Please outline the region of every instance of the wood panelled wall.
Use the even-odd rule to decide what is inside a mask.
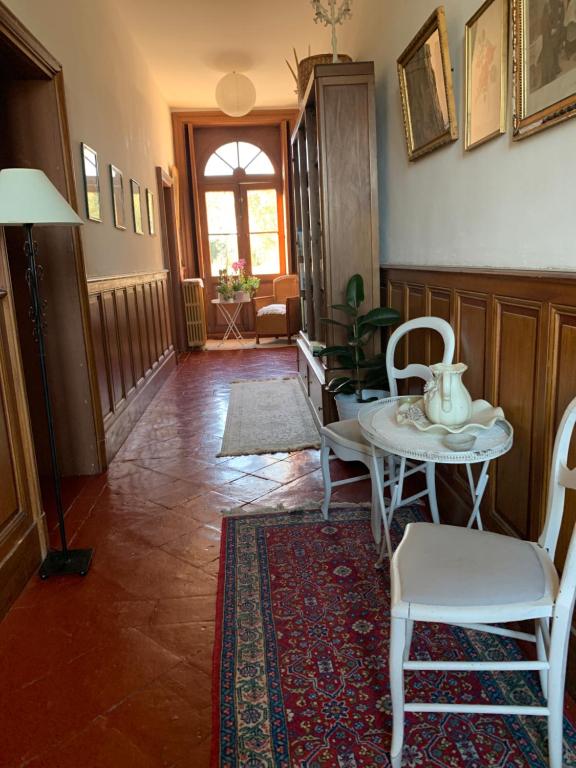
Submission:
[[[515,431],[514,448],[492,466],[489,492],[485,498],[483,519],[487,527],[534,540],[538,537],[544,519],[548,476],[555,432],[565,407],[576,394],[576,274],[509,272],[388,267],[382,270],[382,301],[400,311],[404,320],[428,314],[441,317],[452,323],[457,339],[455,359],[469,365],[464,380],[474,400],[480,397],[502,406]],[[466,518],[461,500],[469,497],[465,474],[458,469],[444,467],[440,473],[439,494],[445,516],[459,522]],[[412,362],[434,363],[442,357],[434,333],[408,335],[402,354]],[[557,561],[562,565],[576,516],[576,494],[569,491],[568,512],[564,521]],[[576,465],[576,444],[572,451],[572,463]]]
[[[92,280],[88,281],[91,324],[105,433],[107,459],[112,458],[175,364],[168,300],[168,271]]]

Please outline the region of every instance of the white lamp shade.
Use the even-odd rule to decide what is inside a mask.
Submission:
[[[84,223],[65,199],[41,170],[20,168],[11,168],[0,170],[0,225],[5,226],[30,224],[39,225],[69,225],[76,226]]]
[[[243,116],[249,113],[254,106],[256,99],[256,90],[251,80],[244,75],[234,72],[226,75],[218,82],[215,93],[216,102],[221,110],[227,115],[236,117]]]

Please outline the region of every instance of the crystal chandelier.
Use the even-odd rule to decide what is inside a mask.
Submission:
[[[332,28],[332,43],[333,63],[338,63],[337,46],[336,25],[341,24],[347,19],[351,17],[351,4],[352,0],[343,0],[337,9],[337,0],[327,0],[328,7],[322,4],[321,0],[310,0],[315,12],[314,23],[321,23]]]

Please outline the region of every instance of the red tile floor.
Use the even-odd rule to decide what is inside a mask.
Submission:
[[[209,765],[211,718],[211,663],[222,508],[299,502],[322,497],[318,451],[233,458],[216,458],[224,428],[230,382],[236,379],[275,377],[295,373],[295,349],[204,352],[187,356],[150,406],[104,475],[66,486],[73,497],[66,516],[73,546],[96,548],[92,569],[85,578],[55,579],[44,583],[34,577],[0,625],[0,767],[44,768],[202,768]],[[334,499],[368,499],[368,486],[364,483],[337,489]]]

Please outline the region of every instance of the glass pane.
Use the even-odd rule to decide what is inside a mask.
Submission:
[[[206,210],[207,214],[208,234],[236,234],[237,230],[234,192],[230,191],[210,191],[205,193]]]
[[[239,166],[238,151],[238,142],[232,142],[221,146],[216,150],[216,154],[234,169]]]
[[[232,176],[234,169],[223,160],[214,152],[209,159],[205,167],[204,176]]]
[[[238,260],[238,239],[236,234],[215,234],[209,236],[210,260],[212,277],[218,277],[219,271],[225,268],[230,274],[232,271],[232,264]]]
[[[274,168],[269,158],[264,152],[260,152],[256,157],[245,169],[246,174],[251,175],[271,175],[275,173]]]
[[[258,189],[256,190],[249,190],[247,194],[248,201],[249,227],[251,233],[260,232],[278,232],[277,201],[276,190],[272,189]]]
[[[244,142],[238,142],[239,162],[239,167],[244,168],[261,152],[260,148],[250,143]]]
[[[278,274],[280,271],[280,261],[279,238],[277,233],[258,233],[250,235],[251,258],[252,270],[253,274],[259,275],[266,274]]]

